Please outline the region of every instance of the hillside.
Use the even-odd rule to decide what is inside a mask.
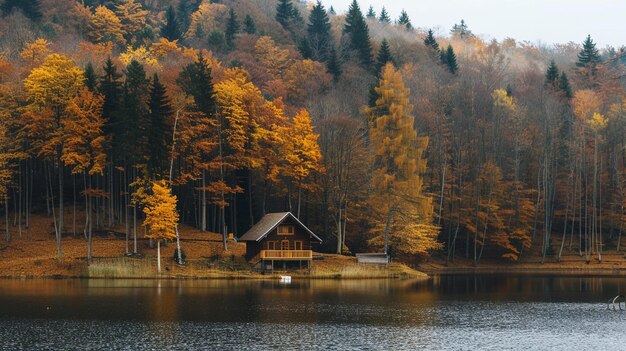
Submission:
[[[126,252],[122,241],[97,237],[98,232],[125,232],[137,224],[139,232],[172,240],[176,221],[191,235],[240,236],[266,212],[291,211],[324,240],[322,251],[330,253],[381,251],[386,243],[393,256],[411,264],[433,257],[504,263],[559,256],[561,236],[572,238],[573,250],[599,259],[605,251],[617,254],[625,226],[626,182],[626,56],[623,48],[597,48],[591,36],[574,43],[547,46],[514,40],[486,41],[472,33],[471,24],[460,20],[449,32],[435,33],[402,13],[380,18],[380,9],[362,9],[355,0],[347,13],[336,13],[329,3],[282,0],[158,1],[140,0],[2,0],[0,28],[0,192],[7,244],[0,256],[19,260],[45,250],[46,258],[71,256],[72,239],[73,211],[77,207],[79,228],[85,225],[94,256],[117,256]],[[192,256],[223,255],[220,248],[191,242],[187,249]],[[55,237],[44,245],[35,238],[15,240],[28,227],[34,235]],[[51,229],[34,228],[40,219],[53,220]],[[163,254],[171,256],[171,243]]]

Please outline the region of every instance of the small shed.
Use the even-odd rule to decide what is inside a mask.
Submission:
[[[360,264],[374,264],[385,265],[389,263],[390,261],[390,256],[384,253],[358,253],[356,254],[357,262]]]
[[[268,213],[242,236],[237,240],[246,243],[246,259],[254,264],[260,261],[271,261],[272,265],[274,261],[311,261],[313,256],[312,253],[313,246],[323,241],[301,222],[291,212],[282,212],[280,213]]]

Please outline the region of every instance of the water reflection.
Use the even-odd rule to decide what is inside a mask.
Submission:
[[[179,349],[208,348],[239,349],[244,345],[262,349],[273,348],[303,349],[315,345],[321,349],[371,349],[384,343],[386,349],[426,348],[431,349],[487,349],[491,348],[560,349],[595,347],[598,342],[610,349],[614,340],[605,338],[606,330],[622,329],[626,313],[607,311],[605,303],[609,298],[626,291],[626,279],[611,277],[554,277],[461,275],[457,276],[437,276],[428,281],[366,280],[295,280],[288,286],[277,281],[127,280],[0,280],[0,349],[58,349],[59,345],[80,347],[86,342],[97,342],[112,349],[126,348],[130,345],[142,345],[138,349]]]

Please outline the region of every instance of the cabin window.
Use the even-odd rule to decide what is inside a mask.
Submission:
[[[295,234],[295,230],[294,226],[291,226],[287,225],[285,226],[278,226],[277,233],[279,235],[293,235]]]
[[[295,241],[294,244],[294,249],[297,250],[302,250],[303,242],[301,241]]]
[[[281,241],[281,250],[289,250],[289,242],[288,240],[285,240]]]
[[[267,249],[270,250],[274,250],[276,249],[276,245],[274,244],[277,244],[273,241],[268,241],[267,244]]]

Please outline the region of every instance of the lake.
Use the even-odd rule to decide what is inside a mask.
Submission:
[[[367,281],[333,280],[304,281],[295,279],[289,286],[272,281],[68,280],[0,280],[0,349],[17,350],[97,349],[164,350],[217,349],[221,350],[270,349],[305,350],[417,350],[520,350],[626,349],[626,311],[607,311],[607,299],[626,292],[626,279],[614,277],[556,277],[459,275],[455,276],[437,276],[427,281],[374,280]]]

